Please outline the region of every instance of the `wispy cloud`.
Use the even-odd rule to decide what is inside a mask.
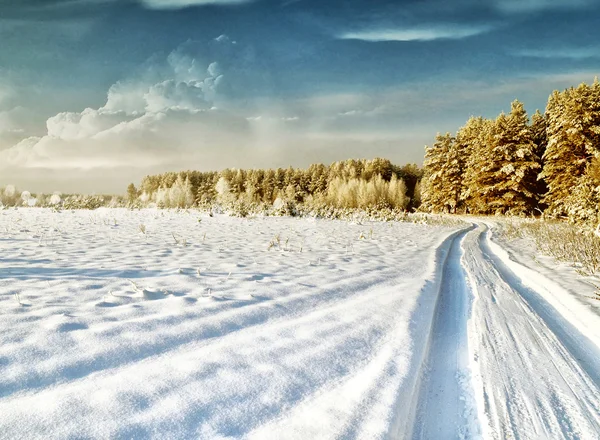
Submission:
[[[551,59],[566,59],[579,60],[595,58],[600,58],[600,47],[589,47],[587,48],[567,48],[545,49],[523,49],[512,52],[512,54],[521,57]]]
[[[255,0],[141,0],[142,4],[151,9],[180,9],[188,7],[196,6],[219,5],[234,5],[254,2]]]
[[[513,13],[525,13],[553,9],[580,9],[592,5],[594,1],[588,0],[496,0],[495,4],[496,8],[504,12]]]
[[[470,26],[463,26],[453,25],[441,26],[417,27],[398,29],[373,29],[351,32],[347,32],[337,35],[341,39],[353,39],[373,42],[390,41],[429,41],[447,39],[451,39],[455,40],[467,38],[487,32],[491,30],[492,26],[488,25]]]

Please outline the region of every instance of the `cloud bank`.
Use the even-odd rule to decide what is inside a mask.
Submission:
[[[135,76],[116,83],[108,90],[106,104],[99,108],[87,108],[80,112],[61,112],[46,121],[47,133],[43,136],[26,138],[15,145],[0,152],[0,168],[38,168],[71,169],[127,166],[150,167],[171,162],[182,162],[181,157],[209,160],[216,155],[243,153],[239,138],[249,138],[251,134],[248,119],[219,106],[219,90],[226,81],[218,60],[203,60],[196,57],[194,42],[187,42],[175,50],[164,60],[153,60]],[[0,132],[6,133],[15,129],[14,111],[0,113]],[[220,54],[225,54],[233,42],[224,37],[211,43],[224,47]]]

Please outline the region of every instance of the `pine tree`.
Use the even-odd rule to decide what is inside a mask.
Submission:
[[[535,145],[535,155],[538,157],[541,168],[538,173],[535,191],[538,196],[538,211],[545,207],[543,200],[548,190],[546,183],[543,177],[543,159],[548,142],[547,129],[547,117],[538,110],[531,117],[531,133],[532,139]]]
[[[522,214],[531,213],[537,205],[537,197],[536,190],[538,173],[541,168],[540,159],[535,154],[536,146],[533,140],[527,114],[522,103],[516,100],[511,105],[511,113],[506,116],[502,115],[497,119],[493,150],[495,158],[494,164],[497,169],[495,176],[495,180],[492,184],[492,192],[497,194],[497,199],[490,205],[498,212],[514,214]]]
[[[471,212],[486,214],[494,213],[523,214],[530,213],[537,205],[536,187],[538,171],[541,167],[539,158],[535,154],[535,148],[527,115],[522,102],[514,101],[511,105],[511,112],[507,115],[503,113],[493,122],[483,124],[481,134],[477,137],[475,145],[472,145],[471,157],[469,162],[468,193]]]
[[[488,145],[491,138],[494,121],[480,117],[471,117],[464,126],[459,129],[456,136],[457,148],[461,151],[465,162],[463,175],[462,190],[460,197],[460,202],[466,211],[474,214],[486,212],[488,208],[484,199],[481,186],[478,181],[481,170],[486,166]]]
[[[548,214],[555,216],[568,215],[571,219],[596,221],[598,207],[594,197],[594,188],[592,179],[588,175],[591,165],[600,152],[600,85],[596,79],[591,87],[583,83],[579,87],[567,89],[563,92],[554,92],[549,100],[546,112],[548,119],[548,145],[544,155],[544,164],[543,175],[549,187],[545,199]]]
[[[423,172],[424,172],[421,189],[422,208],[427,211],[436,212],[450,212],[456,208],[457,200],[452,198],[448,192],[448,161],[450,152],[453,147],[455,139],[449,132],[443,135],[438,134],[434,143],[431,147],[426,147],[425,152],[425,160],[423,164]]]

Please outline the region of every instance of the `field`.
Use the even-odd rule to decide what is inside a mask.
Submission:
[[[511,260],[494,241],[483,221],[457,226],[283,218],[238,218],[187,211],[106,209],[56,212],[46,209],[0,210],[0,438],[315,439],[454,438],[593,438],[600,430],[600,319],[597,311],[564,289],[563,302],[555,302],[558,290],[546,288],[551,281],[527,275],[527,268]]]

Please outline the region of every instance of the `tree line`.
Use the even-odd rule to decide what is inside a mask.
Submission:
[[[544,114],[538,111],[529,118],[521,101],[514,101],[508,114],[502,113],[495,119],[472,117],[454,134],[437,134],[434,144],[426,148],[421,188],[422,198],[421,209],[430,212],[446,212],[453,213],[527,215],[542,213],[546,216],[582,222],[598,223],[600,206],[600,85],[597,78],[592,85],[584,84],[561,91],[555,91],[550,95]]]
[[[390,209],[405,210],[418,206],[420,197],[418,183],[421,177],[421,169],[416,165],[396,166],[386,159],[376,158],[371,160],[349,160],[337,162],[330,165],[314,164],[305,169],[296,168],[260,169],[229,169],[207,172],[193,171],[171,172],[143,177],[138,189],[133,183],[128,186],[127,195],[131,203],[154,203],[160,207],[186,207],[197,206],[204,207],[216,204],[227,207],[273,205],[367,209]]]

